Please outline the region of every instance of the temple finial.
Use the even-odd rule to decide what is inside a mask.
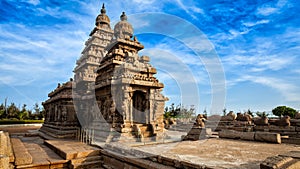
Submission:
[[[127,20],[127,16],[126,16],[125,12],[122,12],[122,15],[120,17],[121,21],[126,21]]]
[[[105,7],[104,3],[103,3],[101,11],[101,13],[106,13]]]

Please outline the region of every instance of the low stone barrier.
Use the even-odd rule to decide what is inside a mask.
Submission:
[[[276,133],[264,132],[243,132],[232,130],[222,130],[220,131],[219,132],[219,137],[222,138],[239,139],[253,141],[258,141],[267,142],[276,143],[280,144],[281,142],[281,138],[280,134]]]

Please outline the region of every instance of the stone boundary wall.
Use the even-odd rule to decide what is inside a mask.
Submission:
[[[281,142],[281,138],[280,134],[276,133],[266,132],[243,132],[232,130],[222,130],[220,131],[219,132],[219,137],[222,138],[238,139],[252,141],[258,141],[265,142],[276,143],[280,144]]]
[[[283,143],[296,144],[300,144],[300,119],[291,119],[290,122],[290,126],[279,126],[275,125],[272,123],[268,125],[255,125],[251,123],[240,121],[218,121],[220,122],[212,121],[207,121],[206,123],[206,127],[216,128],[215,129],[215,131],[221,132],[221,137],[225,138],[225,137],[222,132],[220,131],[226,131],[230,130],[231,131],[235,131],[239,132],[240,136],[226,136],[226,137],[231,138],[237,137],[237,139],[243,139],[242,137],[247,135],[247,136],[251,135],[251,132],[253,132],[276,133],[280,135],[282,144]],[[250,139],[244,139],[247,140],[253,140],[252,138]],[[227,134],[232,135],[228,133],[228,131]],[[233,134],[237,135],[237,133]],[[278,142],[280,141],[276,141],[274,142]],[[258,140],[261,141],[263,140]]]

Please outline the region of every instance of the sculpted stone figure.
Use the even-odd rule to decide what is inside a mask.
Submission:
[[[296,119],[300,119],[300,112],[298,112],[296,113],[294,118]]]
[[[63,106],[62,109],[62,121],[67,121],[67,110],[66,106]]]
[[[283,117],[274,123],[278,126],[290,126],[290,117],[289,116],[285,116]]]
[[[232,111],[230,111],[226,116],[222,116],[221,119],[221,121],[234,121],[236,119],[237,115]]]
[[[269,124],[268,119],[269,121],[268,117],[264,116],[257,119],[254,119],[253,121],[255,125],[262,126],[270,125]]]
[[[200,114],[199,114],[196,119],[196,121],[195,126],[200,127],[205,127],[205,123],[204,123],[206,119],[205,119],[204,115]]]
[[[242,121],[251,122],[252,120],[252,116],[246,113],[242,114],[243,113],[238,113],[236,119],[238,121]]]

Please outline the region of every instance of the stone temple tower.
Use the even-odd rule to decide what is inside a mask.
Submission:
[[[77,60],[75,69],[74,70],[73,96],[75,109],[77,116],[82,127],[90,126],[95,113],[99,113],[95,109],[96,105],[96,101],[94,92],[94,88],[95,80],[97,75],[96,70],[106,53],[105,49],[111,41],[113,37],[113,31],[110,26],[110,18],[106,15],[106,11],[104,3],[100,12],[100,14],[96,17],[95,24],[95,28],[91,31],[89,39],[85,42],[85,47],[81,53],[81,57]]]
[[[145,47],[138,41],[136,37],[133,38],[133,30],[132,26],[127,20],[127,15],[123,12],[120,17],[121,21],[116,24],[114,28],[114,38],[106,48],[108,52],[101,61],[98,69],[97,70],[97,77],[95,83],[95,92],[99,109],[103,117],[111,129],[120,133],[119,138],[121,140],[123,135],[127,139],[129,137],[142,138],[151,137],[157,139],[161,138],[163,134],[163,116],[165,101],[168,99],[161,94],[164,85],[157,80],[154,76],[156,73],[156,69],[149,64],[150,58],[147,56],[139,56],[137,52]]]
[[[97,26],[91,31],[90,36],[90,38],[86,41],[84,51],[83,49],[81,57],[77,60],[76,65],[77,65],[74,70],[75,76],[74,74],[74,78],[76,85],[76,87],[81,89],[84,91],[89,90],[93,90],[93,84],[95,80],[96,76],[95,70],[99,66],[100,62],[105,55],[105,48],[110,42],[113,36],[113,31],[110,26],[110,20],[108,16],[106,14],[106,10],[103,3],[103,5],[101,11],[101,13],[97,16],[95,24]]]

